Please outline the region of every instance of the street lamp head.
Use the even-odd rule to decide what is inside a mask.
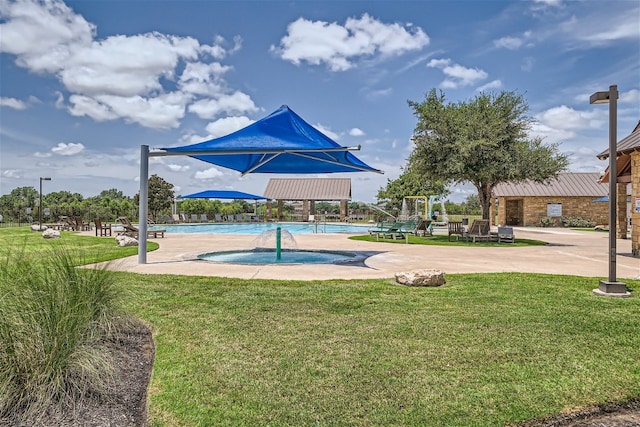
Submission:
[[[610,95],[609,91],[602,91],[594,93],[590,97],[590,104],[604,104],[609,102],[609,95]]]
[[[612,101],[617,101],[618,95],[617,85],[611,85],[608,91],[601,91],[594,93],[590,96],[590,104],[603,104],[608,103]]]
[[[45,181],[49,181],[52,179],[49,177],[42,177],[40,179]]]

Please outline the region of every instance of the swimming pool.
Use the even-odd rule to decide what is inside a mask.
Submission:
[[[156,225],[148,227],[151,229],[164,229],[168,233],[220,234],[234,234],[257,235],[262,234],[264,231],[275,230],[278,226],[292,234],[335,233],[366,234],[371,225],[361,225],[334,223],[270,223],[205,223],[166,225]]]

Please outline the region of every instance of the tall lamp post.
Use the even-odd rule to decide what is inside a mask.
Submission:
[[[43,208],[42,183],[44,181],[49,181],[52,179],[49,177],[40,177],[39,198],[40,196],[39,205],[39,229],[41,232],[42,228],[42,212]]]
[[[609,103],[609,269],[608,280],[601,280],[599,283],[599,288],[592,290],[594,294],[603,296],[626,297],[630,296],[625,283],[617,281],[616,276],[616,260],[617,252],[616,248],[617,230],[617,211],[616,207],[617,201],[617,104],[618,94],[617,85],[611,85],[608,91],[596,92],[590,96],[590,104],[598,104]]]

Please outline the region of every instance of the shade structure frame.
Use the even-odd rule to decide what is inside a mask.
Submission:
[[[148,145],[141,145],[139,226],[138,263],[146,265],[148,196],[148,171],[149,157],[181,155],[188,156],[215,165],[240,172],[242,176],[251,173],[297,174],[316,174],[358,172],[384,173],[359,160],[351,151],[358,151],[361,147],[343,147],[306,122],[287,106],[283,105],[268,116],[248,126],[228,135],[188,146],[160,148],[151,152]]]

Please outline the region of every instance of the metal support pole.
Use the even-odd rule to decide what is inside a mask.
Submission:
[[[609,218],[609,240],[608,263],[609,267],[608,276],[608,280],[600,280],[598,289],[594,289],[593,293],[597,295],[619,297],[626,297],[630,296],[625,283],[617,281],[616,275],[617,239],[617,104],[618,94],[617,85],[611,85],[608,92],[597,92],[590,96],[590,104],[605,103],[609,103]]]
[[[616,282],[616,272],[617,268],[616,264],[617,244],[617,153],[617,103],[618,93],[616,85],[611,85],[609,89],[609,272],[608,279],[611,283]]]
[[[141,145],[140,170],[140,185],[139,208],[138,246],[138,264],[146,264],[147,260],[147,237],[148,197],[148,176],[149,154],[149,145]]]

